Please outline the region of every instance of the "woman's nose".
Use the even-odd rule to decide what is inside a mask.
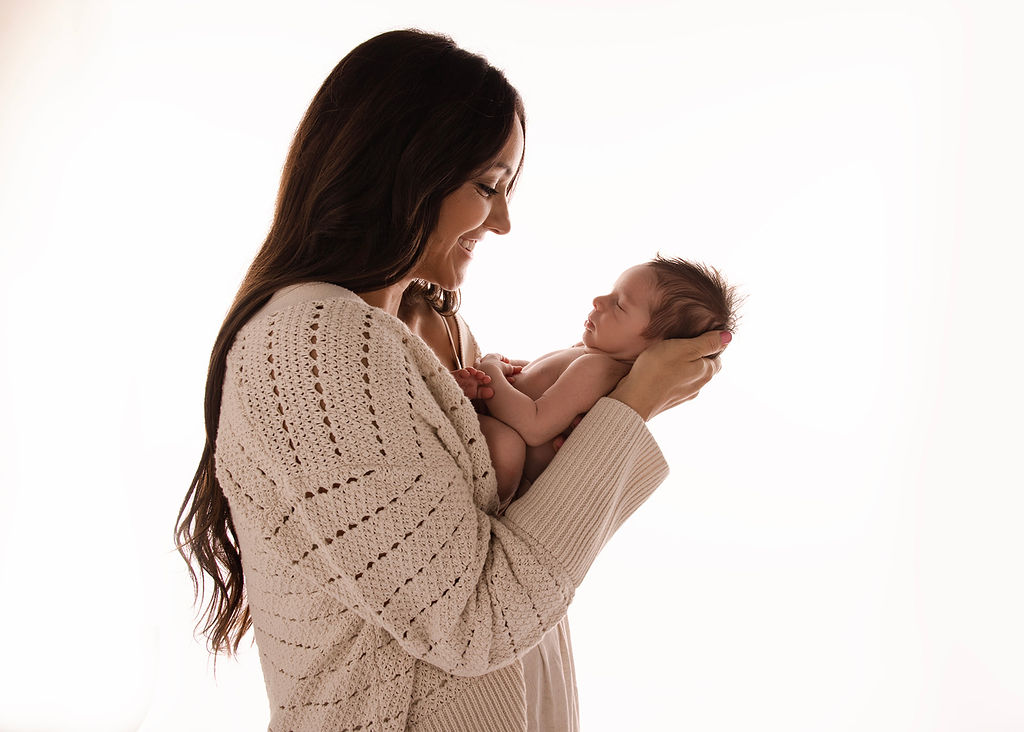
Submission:
[[[604,296],[596,296],[593,301],[594,309],[602,309],[604,302]]]
[[[507,199],[500,193],[492,198],[494,202],[492,206],[485,225],[492,231],[499,235],[507,234],[510,231],[511,225]]]

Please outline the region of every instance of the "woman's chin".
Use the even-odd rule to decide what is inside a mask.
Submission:
[[[447,276],[445,277],[436,277],[425,279],[423,280],[428,283],[449,291],[456,291],[461,287],[463,279],[462,277],[457,277]]]
[[[466,272],[464,268],[454,270],[443,277],[436,283],[445,290],[456,291],[461,287],[464,281]]]

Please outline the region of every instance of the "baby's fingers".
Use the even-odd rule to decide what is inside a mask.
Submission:
[[[491,377],[485,372],[468,366],[465,370],[467,372],[479,382],[485,384],[490,383]]]

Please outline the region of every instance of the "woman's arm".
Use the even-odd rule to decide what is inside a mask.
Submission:
[[[616,430],[629,432],[657,413],[695,397],[721,367],[720,359],[707,357],[719,353],[731,339],[731,333],[716,331],[691,339],[674,339],[660,342],[642,353],[629,372],[607,398],[602,398],[571,433],[548,467],[526,493],[511,504],[504,515],[508,524],[521,527],[560,560],[576,583],[581,582],[600,549],[617,529],[648,496],[668,473],[659,452],[628,449],[622,452],[616,438]],[[576,482],[575,475],[583,466],[612,475],[635,471],[637,476],[660,476],[655,482],[638,478],[610,490],[593,490],[593,486]],[[603,516],[608,523],[574,520],[576,516]],[[644,430],[644,437],[657,450],[650,433]]]
[[[300,587],[309,584],[396,640],[406,652],[453,674],[473,676],[499,668],[534,645],[562,616],[594,557],[623,520],[643,502],[668,473],[663,457],[637,413],[618,401],[601,399],[527,494],[498,519],[485,508],[496,501],[487,448],[470,405],[427,347],[379,310],[340,300],[321,305],[296,306],[276,321],[271,339],[255,335],[239,349],[239,369],[231,371],[221,420],[246,437],[244,450],[224,450],[236,463],[221,462],[223,480],[235,481],[244,472],[266,490],[254,496],[234,485],[249,528],[246,581],[254,598],[280,592],[279,578],[295,574]]]
[[[513,521],[491,515],[497,507],[490,459],[472,407],[428,348],[380,310],[339,301],[321,305],[320,318],[312,322],[312,304],[294,308],[273,325],[274,336],[242,344],[243,364],[226,382],[243,387],[243,396],[226,398],[231,425],[252,425],[252,436],[232,467],[223,462],[225,481],[245,470],[271,487],[251,502],[240,485],[233,490],[259,529],[249,546],[246,580],[255,598],[279,591],[276,584],[261,585],[264,576],[296,575],[368,622],[386,631],[407,653],[456,675],[481,675],[503,666],[536,644],[563,616],[585,569],[579,556],[593,557],[625,516],[663,479],[666,471],[660,451],[634,412],[618,405],[633,421],[625,425],[611,411],[590,420],[594,441],[580,440],[561,449],[562,476],[537,480],[555,513],[536,526],[528,513]],[[582,537],[569,557],[537,540],[548,524]],[[593,446],[616,456],[614,465],[592,459]],[[577,506],[580,491],[592,495],[584,509]]]

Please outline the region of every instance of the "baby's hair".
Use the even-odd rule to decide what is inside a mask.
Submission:
[[[692,338],[711,330],[735,330],[737,318],[735,311],[738,301],[734,286],[729,285],[717,270],[700,263],[693,263],[677,258],[664,258],[660,254],[646,264],[656,273],[657,290],[649,324],[642,334],[644,338],[662,339],[673,338]]]

